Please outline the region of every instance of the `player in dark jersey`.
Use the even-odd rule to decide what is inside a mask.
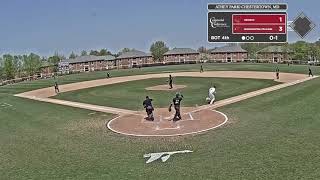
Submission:
[[[109,72],[107,72],[107,78],[110,78],[111,77]]]
[[[168,80],[170,88],[168,89],[172,89],[173,87],[173,79],[170,73],[169,78],[169,80]]]
[[[201,63],[200,69],[200,73],[204,72],[203,65]]]
[[[152,121],[154,120],[153,113],[154,109],[152,103],[153,99],[150,99],[147,95],[146,98],[143,102],[143,105],[146,110],[147,115],[147,119]]]
[[[311,68],[309,66],[309,77],[312,76],[313,78],[313,74]]]
[[[176,97],[174,98],[173,99],[171,104],[170,105],[169,110],[170,112],[173,105],[175,109],[175,111],[176,111],[174,116],[173,121],[181,120],[180,107],[183,96],[182,94],[178,93],[176,93]]]
[[[279,68],[277,66],[276,71],[276,79],[279,79]]]
[[[55,91],[55,93],[59,93],[59,87],[57,82],[56,81],[54,85]]]

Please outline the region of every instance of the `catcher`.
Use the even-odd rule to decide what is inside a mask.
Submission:
[[[168,110],[169,110],[170,113],[171,111],[171,109],[174,104],[174,108],[175,110],[176,111],[174,116],[173,121],[176,121],[181,120],[180,108],[181,102],[183,98],[183,95],[180,93],[176,93],[176,95],[173,99],[171,104],[170,105]]]

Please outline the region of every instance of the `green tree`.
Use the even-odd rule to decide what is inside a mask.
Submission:
[[[1,56],[0,59],[0,80],[3,79],[4,79],[3,74],[3,60]]]
[[[4,54],[6,55],[3,55],[4,66],[3,69],[6,79],[11,79],[15,78],[15,73],[16,67],[14,67],[14,58],[13,56],[9,54]]]
[[[77,57],[77,55],[72,51],[71,55],[70,53],[69,59],[73,59]]]
[[[24,68],[26,72],[29,76],[31,76],[38,72],[39,71],[42,64],[40,56],[33,53],[32,53],[28,55],[23,55]]]
[[[81,56],[86,56],[88,54],[87,51],[83,50],[82,52],[81,50]]]
[[[118,51],[118,55],[117,53],[116,56],[120,56],[121,54],[135,50],[136,49],[124,48],[119,52]]]
[[[155,59],[159,61],[162,61],[163,59],[164,52],[165,54],[169,49],[163,41],[157,41],[151,45],[150,50],[154,58]]]
[[[99,52],[96,50],[91,50],[89,54],[90,55],[92,55],[99,56]]]
[[[106,50],[108,49],[101,49],[99,53],[99,56],[102,56],[111,55],[111,52],[109,51]]]
[[[58,65],[59,62],[63,59],[65,59],[65,56],[64,58],[61,54],[60,56],[56,51],[53,56],[49,57],[48,60],[49,62],[55,64],[53,65]]]
[[[320,50],[319,46],[318,48],[317,46],[314,42],[314,44],[309,44],[308,51],[309,60],[314,61],[318,60],[319,58]]]
[[[16,74],[18,77],[21,77],[21,75],[23,71],[23,65],[22,56],[20,55],[15,56],[13,58],[13,62]]]
[[[308,43],[304,41],[298,41],[294,43],[291,46],[294,52],[294,54],[293,59],[298,60],[306,60],[304,61],[308,60],[308,56],[309,50]]]

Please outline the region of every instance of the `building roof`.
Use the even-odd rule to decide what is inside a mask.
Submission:
[[[248,52],[239,46],[224,46],[222,47],[218,47],[214,49],[209,50],[210,53],[232,53],[241,52],[245,53]]]
[[[173,48],[173,49],[168,51],[165,53],[163,54],[166,55],[171,55],[186,54],[199,54],[196,50],[189,48]]]
[[[103,56],[87,55],[85,56],[79,56],[73,59],[68,59],[62,60],[62,62],[75,63],[89,62],[94,61],[110,61],[115,60],[115,57],[111,55]]]
[[[121,55],[116,58],[119,59],[130,58],[145,57],[149,57],[153,56],[149,53],[146,53],[141,51],[135,50],[130,50],[132,51],[122,53]]]
[[[290,53],[294,52],[290,49],[284,46],[269,46],[265,48],[264,48],[257,52],[258,53],[283,53],[288,52],[286,53]]]

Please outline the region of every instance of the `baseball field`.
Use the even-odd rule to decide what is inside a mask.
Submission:
[[[153,67],[139,69],[117,70],[110,71],[111,78],[107,80],[105,71],[69,75],[57,77],[61,92],[55,96],[53,88],[54,79],[39,80],[0,87],[0,179],[317,179],[320,175],[319,170],[320,150],[320,123],[319,78],[307,78],[308,66],[298,65],[278,65],[280,71],[280,80],[274,81],[275,64],[204,64],[205,73],[199,73],[199,65],[184,65]],[[137,136],[127,135],[116,130],[118,124],[109,122],[120,120],[125,123],[135,122],[135,116],[139,117],[144,115],[142,102],[147,94],[154,99],[155,111],[165,111],[176,92],[181,92],[184,96],[182,103],[182,111],[202,113],[192,115],[210,122],[215,116],[202,111],[210,109],[223,113],[227,118],[208,130],[177,136]],[[191,149],[192,153],[174,155],[165,162],[157,161],[147,164],[143,155],[148,153]],[[165,88],[153,90],[149,89],[161,85],[165,87],[168,74],[174,75],[174,84],[180,85],[184,88],[171,91]],[[217,103],[208,106],[204,100],[208,95],[208,88],[214,84],[217,88]],[[199,126],[187,126],[181,122],[181,129],[174,129],[175,133],[185,127],[194,128]],[[312,67],[314,74],[319,75],[320,67]],[[151,127],[146,125],[141,131]],[[131,124],[124,130],[130,130]]]

